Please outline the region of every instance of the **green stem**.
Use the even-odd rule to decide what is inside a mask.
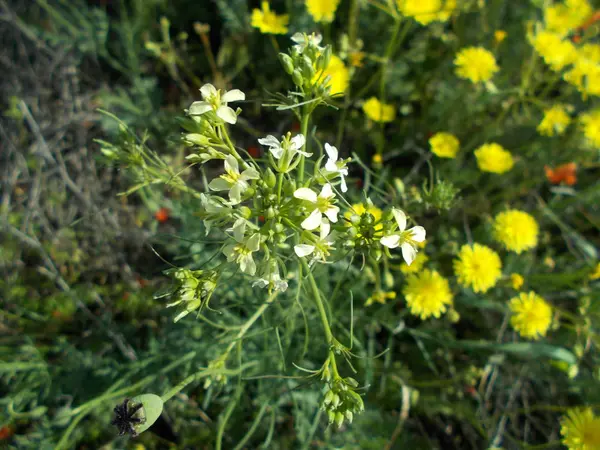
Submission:
[[[281,171],[278,175],[277,191],[277,195],[278,203],[279,205],[281,202],[281,196],[283,181],[284,173],[282,172]]]
[[[308,152],[310,140],[308,134],[308,129],[310,114],[305,109],[301,122],[301,132],[305,139],[305,146],[304,151]],[[299,165],[298,178],[301,185],[304,180],[305,162],[305,158],[302,154]]]

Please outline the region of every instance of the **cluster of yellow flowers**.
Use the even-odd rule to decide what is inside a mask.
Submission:
[[[397,0],[397,5],[400,12],[405,16],[412,18],[422,25],[426,25],[432,22],[437,21],[443,22],[448,20],[456,8],[456,0]]]

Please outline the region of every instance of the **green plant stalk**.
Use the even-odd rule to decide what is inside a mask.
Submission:
[[[333,349],[334,339],[329,322],[328,316],[323,303],[320,292],[313,275],[305,261],[302,259],[302,265],[307,274],[315,302],[317,306],[324,330],[326,339],[329,346],[329,359],[334,377],[334,378],[339,377],[339,374],[337,368],[335,356]]]
[[[306,111],[305,107],[301,122],[301,132],[305,139],[305,146],[304,151],[308,152],[309,147],[308,124],[309,126],[310,113]],[[298,168],[298,179],[301,185],[304,181],[305,163],[305,158],[302,154],[301,157]]]

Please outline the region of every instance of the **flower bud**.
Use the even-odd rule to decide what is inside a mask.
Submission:
[[[276,212],[274,208],[273,207],[269,207],[266,215],[268,219],[271,219],[275,217],[276,216]]]
[[[323,402],[324,405],[328,405],[332,402],[335,395],[332,390],[328,390],[324,397]]]
[[[319,68],[320,70],[324,70],[328,67],[331,57],[332,53],[332,49],[331,45],[327,45],[324,50],[319,61]]]
[[[203,135],[196,133],[192,133],[185,135],[184,139],[188,143],[195,145],[202,146],[206,146],[210,144],[210,139],[207,137]]]
[[[282,233],[284,232],[285,228],[282,223],[276,223],[274,226],[274,231],[277,233]]]
[[[335,421],[338,428],[342,425],[344,420],[344,416],[341,412],[337,412],[336,414],[335,412]]]
[[[302,87],[304,82],[302,75],[302,73],[297,69],[295,69],[292,74],[292,79],[295,85],[299,87]]]
[[[250,219],[251,215],[252,217],[252,213],[251,209],[246,206],[243,206],[239,208],[239,210],[243,218],[244,217],[246,219]]]
[[[265,181],[267,186],[271,189],[275,187],[277,181],[275,175],[269,167],[265,172],[264,181]]]
[[[352,411],[348,410],[345,411],[345,416],[348,422],[351,424],[353,420],[353,415]]]
[[[279,53],[279,58],[285,71],[288,75],[291,75],[294,71],[294,66],[292,58],[288,55],[283,53]]]

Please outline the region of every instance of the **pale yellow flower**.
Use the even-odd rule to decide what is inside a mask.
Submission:
[[[524,282],[524,280],[523,276],[517,273],[512,273],[510,276],[511,284],[513,288],[513,289],[518,290],[523,286]]]
[[[544,20],[547,28],[551,31],[564,35],[579,27],[590,17],[593,12],[593,8],[587,0],[567,0],[563,3],[556,3],[552,6],[546,8],[544,12]]]
[[[561,435],[563,436],[562,443],[570,450],[596,450],[600,449],[600,417],[595,416],[590,408],[576,408],[568,411],[566,415],[561,421]]]

